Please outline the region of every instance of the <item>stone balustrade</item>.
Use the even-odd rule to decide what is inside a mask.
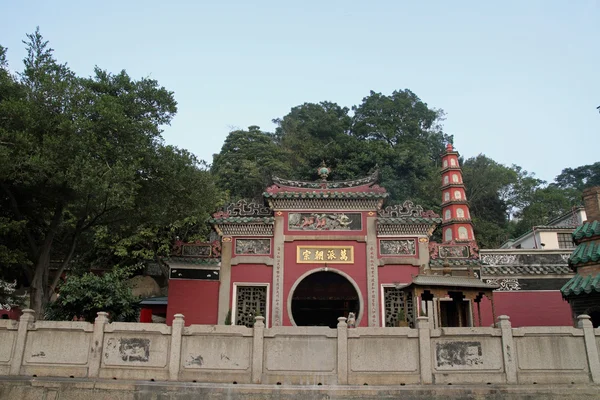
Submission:
[[[400,327],[388,328],[348,328],[345,318],[339,318],[337,329],[322,327],[265,327],[264,317],[258,317],[254,327],[197,325],[185,326],[183,314],[176,315],[172,326],[158,324],[109,322],[106,313],[98,313],[95,323],[75,322],[35,321],[33,310],[25,310],[20,321],[0,320],[0,375],[65,377],[223,383],[334,385],[470,384],[600,383],[600,329],[594,329],[588,316],[579,316],[579,327],[540,327],[512,328],[508,316],[499,316],[496,327],[431,329],[427,317],[419,317],[416,329]]]

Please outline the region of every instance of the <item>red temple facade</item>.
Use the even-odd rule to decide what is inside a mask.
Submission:
[[[321,180],[309,182],[273,178],[274,184],[263,193],[264,203],[239,202],[225,207],[209,220],[220,237],[211,243],[179,244],[168,261],[170,271],[167,322],[177,313],[185,314],[187,324],[229,324],[252,326],[256,315],[264,315],[267,326],[336,326],[338,317],[346,317],[358,327],[414,326],[417,316],[427,315],[434,327],[490,325],[495,319],[495,307],[509,314],[516,305],[511,302],[508,310],[494,300],[494,290],[499,288],[499,284],[481,279],[482,266],[474,234],[457,152],[449,144],[442,158],[442,217],[408,201],[400,205],[384,205],[389,193],[377,184],[378,172],[361,179],[342,181],[327,180],[331,171],[324,165],[317,170]],[[443,241],[437,243],[430,240],[434,230],[440,227]]]

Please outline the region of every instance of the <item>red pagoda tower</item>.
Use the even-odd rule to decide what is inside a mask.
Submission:
[[[458,158],[459,154],[453,148],[452,144],[448,143],[442,158],[442,216],[443,220],[442,225],[442,241],[445,243],[454,242],[466,242],[475,240],[470,215],[461,169]]]

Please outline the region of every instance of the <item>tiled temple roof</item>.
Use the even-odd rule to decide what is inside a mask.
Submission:
[[[595,220],[591,222],[587,222],[580,226],[574,231],[572,235],[574,240],[577,243],[582,240],[587,238],[591,238],[594,236],[600,236],[600,221]]]
[[[563,296],[571,296],[583,294],[590,294],[593,292],[600,293],[600,273],[595,275],[582,276],[578,274],[568,281],[561,289]]]
[[[591,262],[600,262],[600,239],[596,239],[598,240],[587,241],[579,243],[576,249],[574,250],[569,259],[569,265],[583,264]]]
[[[347,192],[324,190],[322,191],[278,191],[264,192],[263,195],[266,198],[275,198],[279,199],[283,198],[288,199],[318,199],[322,198],[345,199],[363,199],[367,198],[376,199],[382,199],[386,198],[390,195],[385,192],[357,191],[345,191]]]
[[[274,220],[274,217],[251,217],[232,216],[228,217],[214,217],[209,219],[209,223],[218,224],[237,224],[256,223],[269,224],[273,224]]]
[[[489,276],[493,275],[496,276],[525,275],[556,275],[571,274],[572,272],[568,266],[564,265],[517,265],[495,266],[490,266],[484,265],[482,269],[482,275]]]
[[[481,261],[478,259],[461,258],[459,259],[449,259],[451,258],[443,259],[439,258],[430,260],[429,264],[430,266],[439,267],[447,266],[451,267],[456,266],[477,266],[481,265]]]
[[[429,225],[437,224],[442,222],[442,218],[436,218],[414,217],[390,218],[382,217],[377,218],[378,223],[383,224],[431,224]]]

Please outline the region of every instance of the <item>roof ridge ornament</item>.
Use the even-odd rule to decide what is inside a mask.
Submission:
[[[318,168],[317,172],[318,174],[321,178],[323,182],[327,181],[327,179],[330,173],[331,173],[331,169],[327,167],[325,161],[323,160],[320,167]]]
[[[219,211],[213,214],[213,218],[240,217],[249,216],[264,217],[272,217],[272,212],[270,208],[263,205],[259,204],[254,201],[249,202],[243,199],[237,202],[229,204],[225,206]]]
[[[379,171],[377,168],[369,175],[363,178],[354,179],[342,181],[328,181],[326,180],[332,170],[323,164],[317,171],[320,175],[321,170],[324,169],[328,170],[324,179],[321,175],[321,181],[305,181],[284,179],[276,176],[272,176],[272,180],[276,186],[281,186],[308,189],[341,189],[367,185],[371,186],[375,184],[379,177]]]
[[[431,210],[424,211],[423,207],[420,205],[416,205],[410,200],[405,200],[401,205],[399,204],[387,206],[385,209],[379,211],[379,216],[383,217],[391,218],[408,217],[440,218],[439,216]]]

